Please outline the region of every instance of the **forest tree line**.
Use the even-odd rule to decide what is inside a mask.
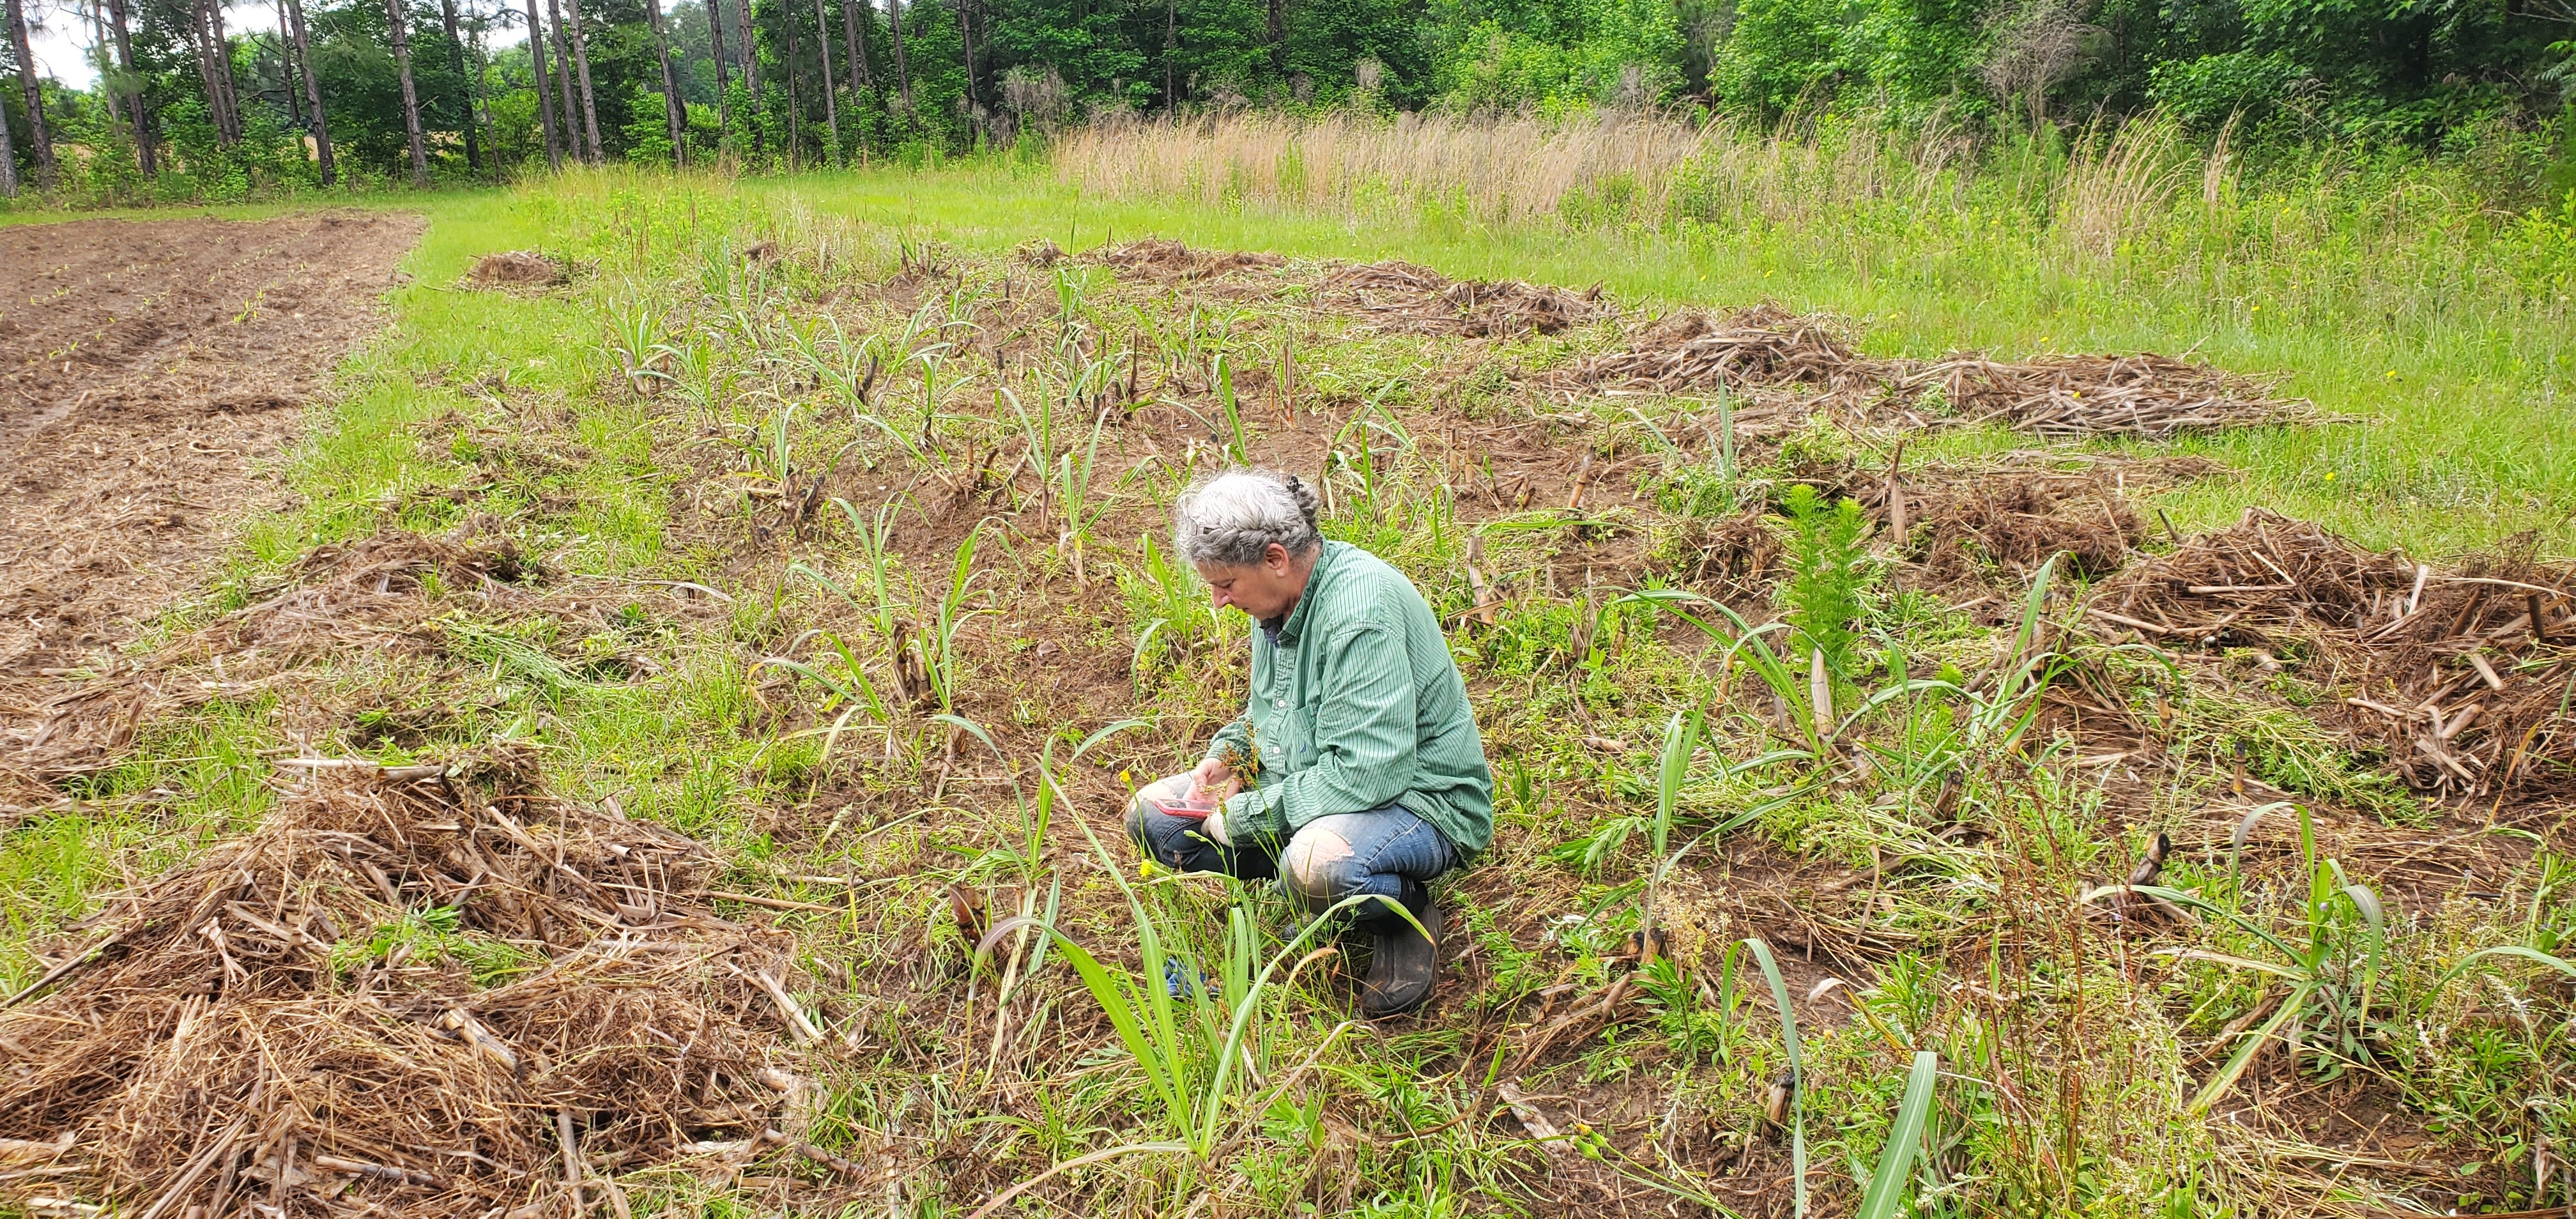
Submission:
[[[2070,123],[2163,107],[2205,132],[2232,125],[2246,141],[2340,140],[2428,149],[2498,125],[2576,127],[2576,0],[677,0],[1,0],[9,27],[0,102],[0,187],[78,187],[100,197],[236,198],[258,187],[491,180],[536,166],[621,159],[796,167],[1012,146],[1027,132],[1102,115],[1191,113],[1233,107],[1583,111],[1691,107],[1769,120],[1789,112],[1864,112],[1892,122]],[[99,83],[74,90],[34,69],[30,22],[47,23],[90,48]]]

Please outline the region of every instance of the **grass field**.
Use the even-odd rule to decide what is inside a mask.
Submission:
[[[576,805],[675,829],[714,851],[709,908],[782,931],[773,999],[739,981],[705,984],[787,1077],[757,1117],[658,1131],[605,1103],[574,1118],[622,1212],[963,1214],[1050,1172],[996,1214],[2364,1214],[2526,1209],[2576,1202],[2576,1084],[2564,938],[2576,932],[2564,697],[2468,793],[2412,793],[2345,697],[2384,697],[2358,644],[2110,630],[2085,599],[2257,505],[2423,559],[2576,541],[2576,323],[2546,217],[2370,211],[2365,177],[2164,210],[2081,249],[2038,193],[1884,194],[1746,220],[1661,221],[1613,200],[1515,221],[1438,190],[1320,204],[1084,178],[1066,161],[762,180],[610,173],[418,202],[433,220],[380,341],[352,360],[286,472],[296,503],[247,522],[226,570],[135,649],[221,692],[145,725],[130,748],[0,837],[1,980],[22,987],[108,895],[315,798],[276,758],[525,758],[572,838]],[[1114,820],[1127,789],[1185,765],[1240,701],[1246,631],[1162,552],[1169,501],[1192,472],[1242,458],[1324,476],[1333,534],[1397,561],[1449,620],[1499,780],[1496,848],[1447,888],[1457,959],[1425,1016],[1355,1024],[1349,976],[1264,892],[1137,873]],[[1631,313],[1773,302],[1850,319],[1870,357],[2164,351],[2266,376],[2345,422],[2047,445],[1998,424],[1920,433],[1865,420],[1724,431],[1775,399],[1548,389],[1628,338],[1616,320],[1486,338],[1373,314],[1310,259],[1416,261],[1451,277],[1601,287]],[[557,968],[462,896],[449,914],[343,929],[325,996],[508,992]],[[336,588],[330,548],[416,533],[445,547],[346,613],[225,649],[283,590]],[[2110,561],[2015,555],[1943,514],[2033,471],[2085,489],[2033,514],[2075,539],[2109,513]],[[2497,642],[2495,717],[2457,737],[2477,765],[2509,701],[2569,684],[2568,637]],[[562,286],[487,291],[464,279],[482,254],[539,248],[575,270]],[[1921,538],[1883,537],[1886,503],[1836,516],[1832,493],[1869,497],[1903,438]],[[1143,236],[1290,259],[1224,272],[1172,255],[1095,257]],[[500,1167],[467,1193],[561,1207],[560,1165],[521,1179]],[[460,1209],[455,1195],[374,1180],[388,1205]],[[483,580],[503,546],[544,574]]]

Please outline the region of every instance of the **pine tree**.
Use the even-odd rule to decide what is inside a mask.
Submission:
[[[571,42],[558,0],[547,0],[548,14],[551,20],[554,47],[556,92],[561,111],[565,145],[568,152],[577,159],[596,160],[596,150],[587,147],[582,140],[578,109],[575,102]]]
[[[21,0],[5,0],[5,11],[17,61],[30,130],[31,148],[40,187],[49,190],[56,186],[56,164],[45,117],[41,89]]]
[[[846,60],[848,64],[849,84],[855,102],[867,87],[873,84],[873,77],[867,62],[867,48],[864,27],[866,20],[858,15],[864,0],[843,0],[841,8]]]
[[[716,93],[718,113],[718,140],[720,149],[730,143],[730,120],[728,62],[722,31],[722,5],[714,0],[707,0],[706,6],[712,59],[716,75]]]
[[[533,72],[533,82],[549,168],[558,173],[562,168],[562,144],[557,122],[556,108],[547,61],[547,37],[535,0],[525,0],[529,32],[528,44]]]
[[[587,46],[587,36],[579,0],[563,0],[571,21],[571,44],[578,81],[582,124],[589,152],[589,159],[594,163],[600,162],[604,154],[597,118],[597,107]]]
[[[449,46],[451,67],[456,77],[459,93],[455,100],[463,117],[462,135],[468,167],[478,172],[482,169],[480,143],[474,120],[475,107],[466,68],[462,39],[460,35],[455,0],[441,0],[443,25]]]
[[[837,166],[840,160],[840,146],[834,85],[829,57],[830,37],[823,0],[814,0],[814,13],[817,24],[817,47],[820,60],[820,83],[823,96],[826,128],[826,154],[828,162]]]
[[[402,8],[402,0],[385,0],[391,41],[398,67],[413,185],[424,189],[428,184],[428,170],[422,126],[410,55],[406,15]]]
[[[318,76],[313,69],[313,60],[301,0],[284,0],[290,24],[295,56],[301,65],[311,133],[314,140],[320,182],[326,187],[337,184],[334,151],[328,129]]]
[[[14,198],[20,192],[20,183],[12,136],[4,113],[0,113],[0,197]]]
[[[648,19],[653,34],[662,79],[666,121],[673,150],[674,165],[686,163],[686,133],[685,102],[680,93],[670,54],[659,0],[646,0]]]
[[[902,22],[902,0],[886,0],[889,26],[889,37],[898,78],[899,92],[902,109],[908,117],[913,109],[912,88],[907,64]]]
[[[125,0],[108,0],[107,6],[116,48],[119,77],[116,90],[124,94],[136,140],[139,171],[148,178],[157,174],[157,153],[133,52]],[[309,53],[305,58],[307,82],[311,81]],[[329,165],[326,149],[323,165]]]

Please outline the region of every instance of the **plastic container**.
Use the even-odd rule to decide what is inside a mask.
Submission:
[[[1203,820],[1220,810],[1222,804],[1212,799],[1193,800],[1186,797],[1169,799],[1151,798],[1150,801],[1157,810],[1167,816],[1193,820]]]

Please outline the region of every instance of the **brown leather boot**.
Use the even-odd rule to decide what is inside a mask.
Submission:
[[[1372,1018],[1397,1014],[1414,1009],[1429,999],[1437,982],[1439,941],[1443,932],[1444,916],[1420,882],[1407,878],[1404,883],[1403,903],[1429,933],[1429,937],[1399,916],[1384,915],[1367,924],[1371,935],[1371,963],[1361,996],[1362,1014]]]

